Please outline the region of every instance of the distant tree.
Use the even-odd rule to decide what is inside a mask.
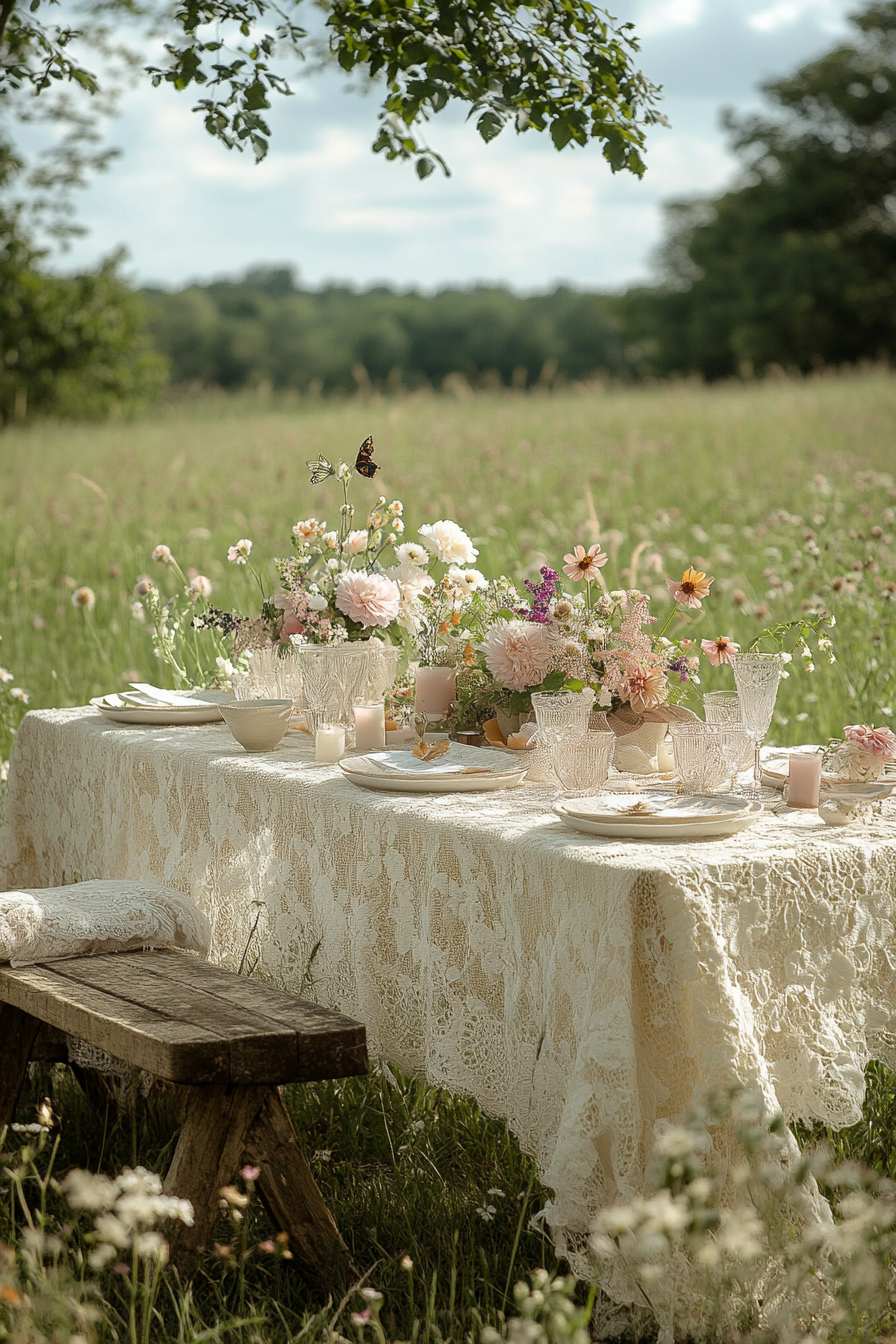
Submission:
[[[351,390],[368,379],[378,387],[440,385],[448,374],[461,373],[474,384],[487,381],[520,386],[586,377],[598,371],[618,371],[623,363],[613,323],[614,299],[560,288],[551,294],[523,298],[500,286],[448,289],[430,296],[378,286],[361,292],[334,285],[319,291],[302,290],[289,270],[251,270],[240,280],[219,281],[174,292],[144,290],[150,330],[158,349],[167,356],[175,382],[198,381],[231,389],[263,384],[279,389]]]
[[[786,77],[762,86],[773,107],[772,113],[742,118],[729,112],[723,120],[745,165],[738,185],[714,199],[674,203],[669,212],[667,237],[662,256],[666,282],[659,290],[630,292],[622,305],[624,329],[632,363],[659,373],[696,370],[711,378],[778,365],[800,369],[896,355],[896,3],[872,4],[850,18],[857,35]]]

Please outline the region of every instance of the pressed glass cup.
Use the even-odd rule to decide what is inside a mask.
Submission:
[[[710,691],[703,694],[703,700],[705,719],[707,723],[741,722],[741,714],[739,697],[736,692],[716,691]]]
[[[676,723],[670,726],[676,769],[685,792],[702,795],[731,790],[734,786],[737,773],[749,763],[754,736],[743,725],[730,723],[708,724],[698,722]]]
[[[607,779],[615,747],[616,737],[612,732],[590,731],[580,732],[575,729],[549,729],[552,740],[551,757],[554,772],[563,791],[561,796],[569,798],[589,796],[600,791]]]

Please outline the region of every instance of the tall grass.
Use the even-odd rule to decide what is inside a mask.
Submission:
[[[663,581],[692,561],[717,576],[712,596],[690,634],[700,638],[725,632],[743,643],[769,624],[823,603],[838,614],[838,662],[782,686],[776,732],[779,741],[823,739],[855,718],[887,720],[894,700],[892,596],[896,378],[883,374],[714,388],[680,387],[546,395],[481,394],[463,401],[434,395],[385,400],[298,401],[290,405],[220,398],[163,407],[135,423],[72,427],[46,424],[0,437],[0,627],[3,660],[37,705],[80,703],[123,682],[128,671],[159,680],[147,631],[131,614],[134,578],[149,570],[166,583],[148,557],[157,542],[169,544],[181,563],[212,578],[216,604],[250,608],[256,598],[242,571],[226,564],[226,547],[240,536],[252,537],[259,566],[287,550],[290,525],[311,513],[333,519],[337,501],[327,485],[310,487],[305,461],[319,453],[348,460],[366,432],[373,432],[381,473],[372,485],[357,479],[354,497],[362,509],[381,492],[404,500],[410,532],[421,522],[452,516],[475,536],[482,570],[523,578],[598,532],[612,559],[604,573],[610,588],[635,582],[653,593],[660,614],[669,602]],[[92,612],[71,606],[72,589],[88,584],[98,597]],[[731,673],[708,671],[704,688],[728,685]]]

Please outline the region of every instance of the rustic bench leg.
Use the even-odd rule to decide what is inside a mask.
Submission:
[[[349,1253],[324,1202],[304,1155],[299,1149],[293,1127],[277,1089],[269,1086],[225,1086],[211,1085],[188,1088],[185,1120],[164,1185],[164,1193],[191,1200],[194,1210],[194,1225],[172,1224],[169,1233],[170,1259],[185,1276],[197,1268],[219,1211],[219,1188],[230,1183],[244,1160],[259,1167],[258,1192],[277,1230],[286,1233],[296,1269],[328,1288],[343,1277],[349,1266]]]
[[[269,1087],[206,1085],[187,1088],[187,1105],[184,1123],[164,1185],[164,1193],[191,1200],[194,1211],[194,1225],[172,1224],[169,1229],[170,1258],[183,1275],[188,1275],[196,1268],[207,1245],[219,1210],[219,1188],[231,1183],[240,1165],[249,1128],[260,1109]]]
[[[349,1268],[349,1252],[325,1203],[307,1162],[298,1145],[292,1123],[277,1089],[270,1088],[259,1111],[250,1128],[244,1150],[248,1162],[259,1167],[258,1190],[276,1230],[286,1232],[296,1268],[326,1288],[341,1281]]]
[[[0,1009],[0,1130],[13,1122],[21,1088],[34,1043],[41,1026],[40,1020],[8,1004],[1,1004]]]

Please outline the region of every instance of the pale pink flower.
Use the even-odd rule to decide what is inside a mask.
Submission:
[[[252,541],[248,539],[244,538],[239,540],[236,544],[228,548],[227,558],[230,563],[237,564],[246,564],[252,548]]]
[[[253,1182],[257,1180],[260,1174],[260,1167],[251,1164],[247,1164],[241,1169],[240,1174],[243,1179],[247,1181]]]
[[[732,654],[740,653],[740,646],[729,638],[724,636],[711,640],[702,639],[701,644],[703,652],[712,665],[717,667],[723,664],[730,664]]]
[[[371,1318],[371,1310],[368,1308],[360,1312],[354,1312],[350,1314],[351,1323],[357,1326],[364,1325],[370,1322]]]
[[[564,562],[563,571],[567,576],[575,581],[592,578],[594,570],[602,567],[608,562],[609,556],[601,550],[599,544],[595,543],[587,550],[581,545],[575,545],[573,552],[564,556]]]
[[[151,592],[155,585],[149,576],[143,575],[137,578],[135,586],[135,594],[140,597],[145,597]]]
[[[305,520],[301,520],[292,528],[292,532],[295,537],[309,541],[322,536],[326,529],[326,524],[312,517]]]
[[[366,551],[368,542],[368,534],[365,528],[349,532],[344,544],[344,552],[350,555],[355,555]]]
[[[666,674],[657,669],[647,670],[639,669],[629,674],[626,687],[631,708],[638,714],[663,703],[666,698],[668,684]]]
[[[844,727],[843,733],[845,741],[854,743],[874,755],[886,759],[896,759],[896,735],[888,727],[874,727],[867,725],[851,725]]]
[[[477,648],[483,653],[487,668],[500,686],[513,690],[521,691],[541,683],[550,668],[553,656],[553,647],[550,637],[542,625],[527,621],[500,620],[491,627],[485,639]]]
[[[210,597],[213,590],[213,586],[210,580],[206,576],[197,574],[191,578],[187,593],[191,596],[195,595],[201,598],[206,599]]]
[[[335,606],[350,619],[366,627],[387,626],[398,616],[401,603],[401,595],[398,586],[392,579],[380,574],[368,574],[362,571],[347,571],[340,576],[336,589]]]
[[[77,588],[72,594],[71,602],[75,607],[90,611],[95,607],[96,601],[96,597],[94,591],[89,587],[86,586]]]
[[[426,547],[440,561],[447,564],[469,565],[478,557],[478,551],[473,545],[469,537],[457,523],[450,520],[440,520],[430,525],[424,525],[417,529]]]
[[[155,561],[161,563],[170,564],[172,560],[172,552],[168,546],[161,544],[156,546],[152,552],[151,558]]]
[[[714,577],[707,578],[705,573],[690,567],[684,572],[681,580],[677,582],[666,578],[666,584],[675,602],[685,606],[698,609],[702,607],[702,599],[708,596]]]
[[[273,1240],[266,1240],[259,1243],[259,1250],[269,1254],[274,1254],[277,1248]]]

